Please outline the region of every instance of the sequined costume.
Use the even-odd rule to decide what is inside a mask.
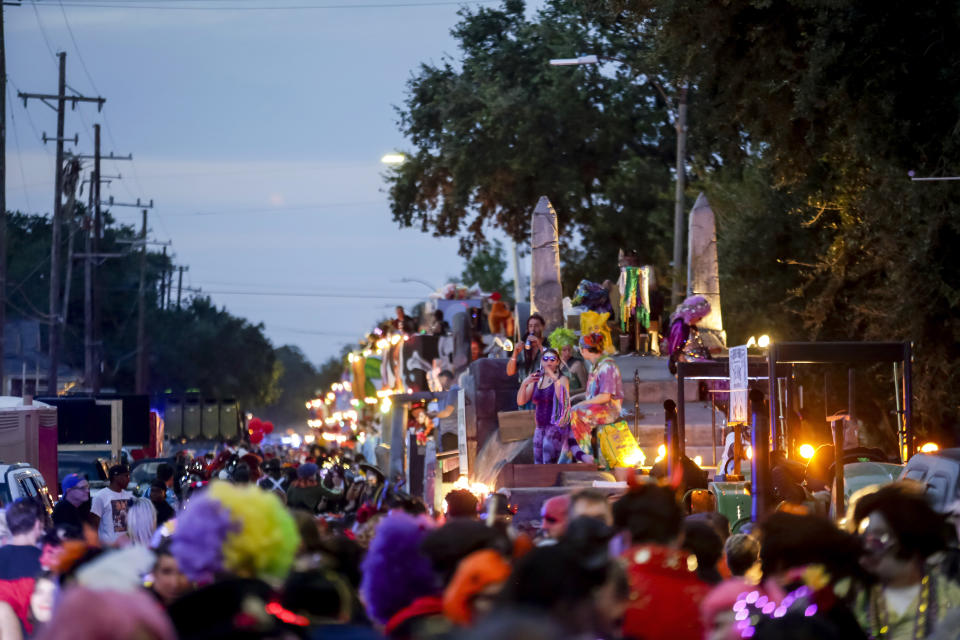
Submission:
[[[613,359],[608,356],[602,356],[590,372],[587,384],[586,397],[588,401],[602,394],[610,394],[610,400],[601,404],[583,402],[572,408],[570,412],[571,433],[561,455],[560,462],[584,462],[586,456],[592,456],[591,440],[594,430],[598,427],[615,422],[619,419],[621,406],[624,395],[620,371]]]
[[[626,563],[630,589],[629,603],[624,616],[623,635],[628,638],[642,638],[646,640],[700,640],[705,636],[700,614],[700,604],[709,590],[709,586],[697,577],[697,557],[678,549],[652,544],[633,546],[622,555]]]
[[[534,389],[532,400],[536,408],[535,413],[536,426],[533,443],[534,451],[534,463],[539,464],[554,464],[558,462],[564,445],[569,437],[570,429],[569,425],[570,413],[569,395],[567,389],[559,381],[541,389],[539,383]]]

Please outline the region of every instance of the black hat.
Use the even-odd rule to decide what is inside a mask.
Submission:
[[[123,464],[112,465],[109,469],[108,475],[109,481],[111,481],[118,476],[131,473],[128,466]]]
[[[385,474],[377,467],[368,463],[364,462],[364,463],[359,464],[359,469],[366,475],[372,474],[378,478],[379,482],[383,483],[386,479]]]
[[[183,596],[169,607],[168,613],[181,640],[209,640],[271,637],[283,630],[281,622],[269,612],[269,605],[275,598],[274,592],[267,584],[258,580],[237,578],[222,580]]]

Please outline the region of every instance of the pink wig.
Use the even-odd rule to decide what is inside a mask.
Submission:
[[[176,640],[176,634],[172,624],[160,604],[147,591],[139,590],[130,592],[100,591],[78,586],[68,587],[58,603],[51,619],[37,636],[36,640],[125,640],[136,637],[148,637],[157,640]]]

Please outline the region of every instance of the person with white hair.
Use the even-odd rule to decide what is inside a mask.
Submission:
[[[128,536],[133,545],[149,547],[157,525],[157,512],[151,501],[145,498],[135,498],[131,502],[127,515]]]

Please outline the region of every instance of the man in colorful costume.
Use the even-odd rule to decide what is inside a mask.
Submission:
[[[571,434],[560,456],[560,462],[577,462],[592,463],[594,459],[592,452],[592,437],[596,429],[605,425],[614,423],[619,419],[622,401],[624,396],[621,375],[615,361],[604,352],[604,336],[599,333],[591,333],[581,337],[579,345],[582,355],[592,365],[587,384],[586,399],[571,409]]]

